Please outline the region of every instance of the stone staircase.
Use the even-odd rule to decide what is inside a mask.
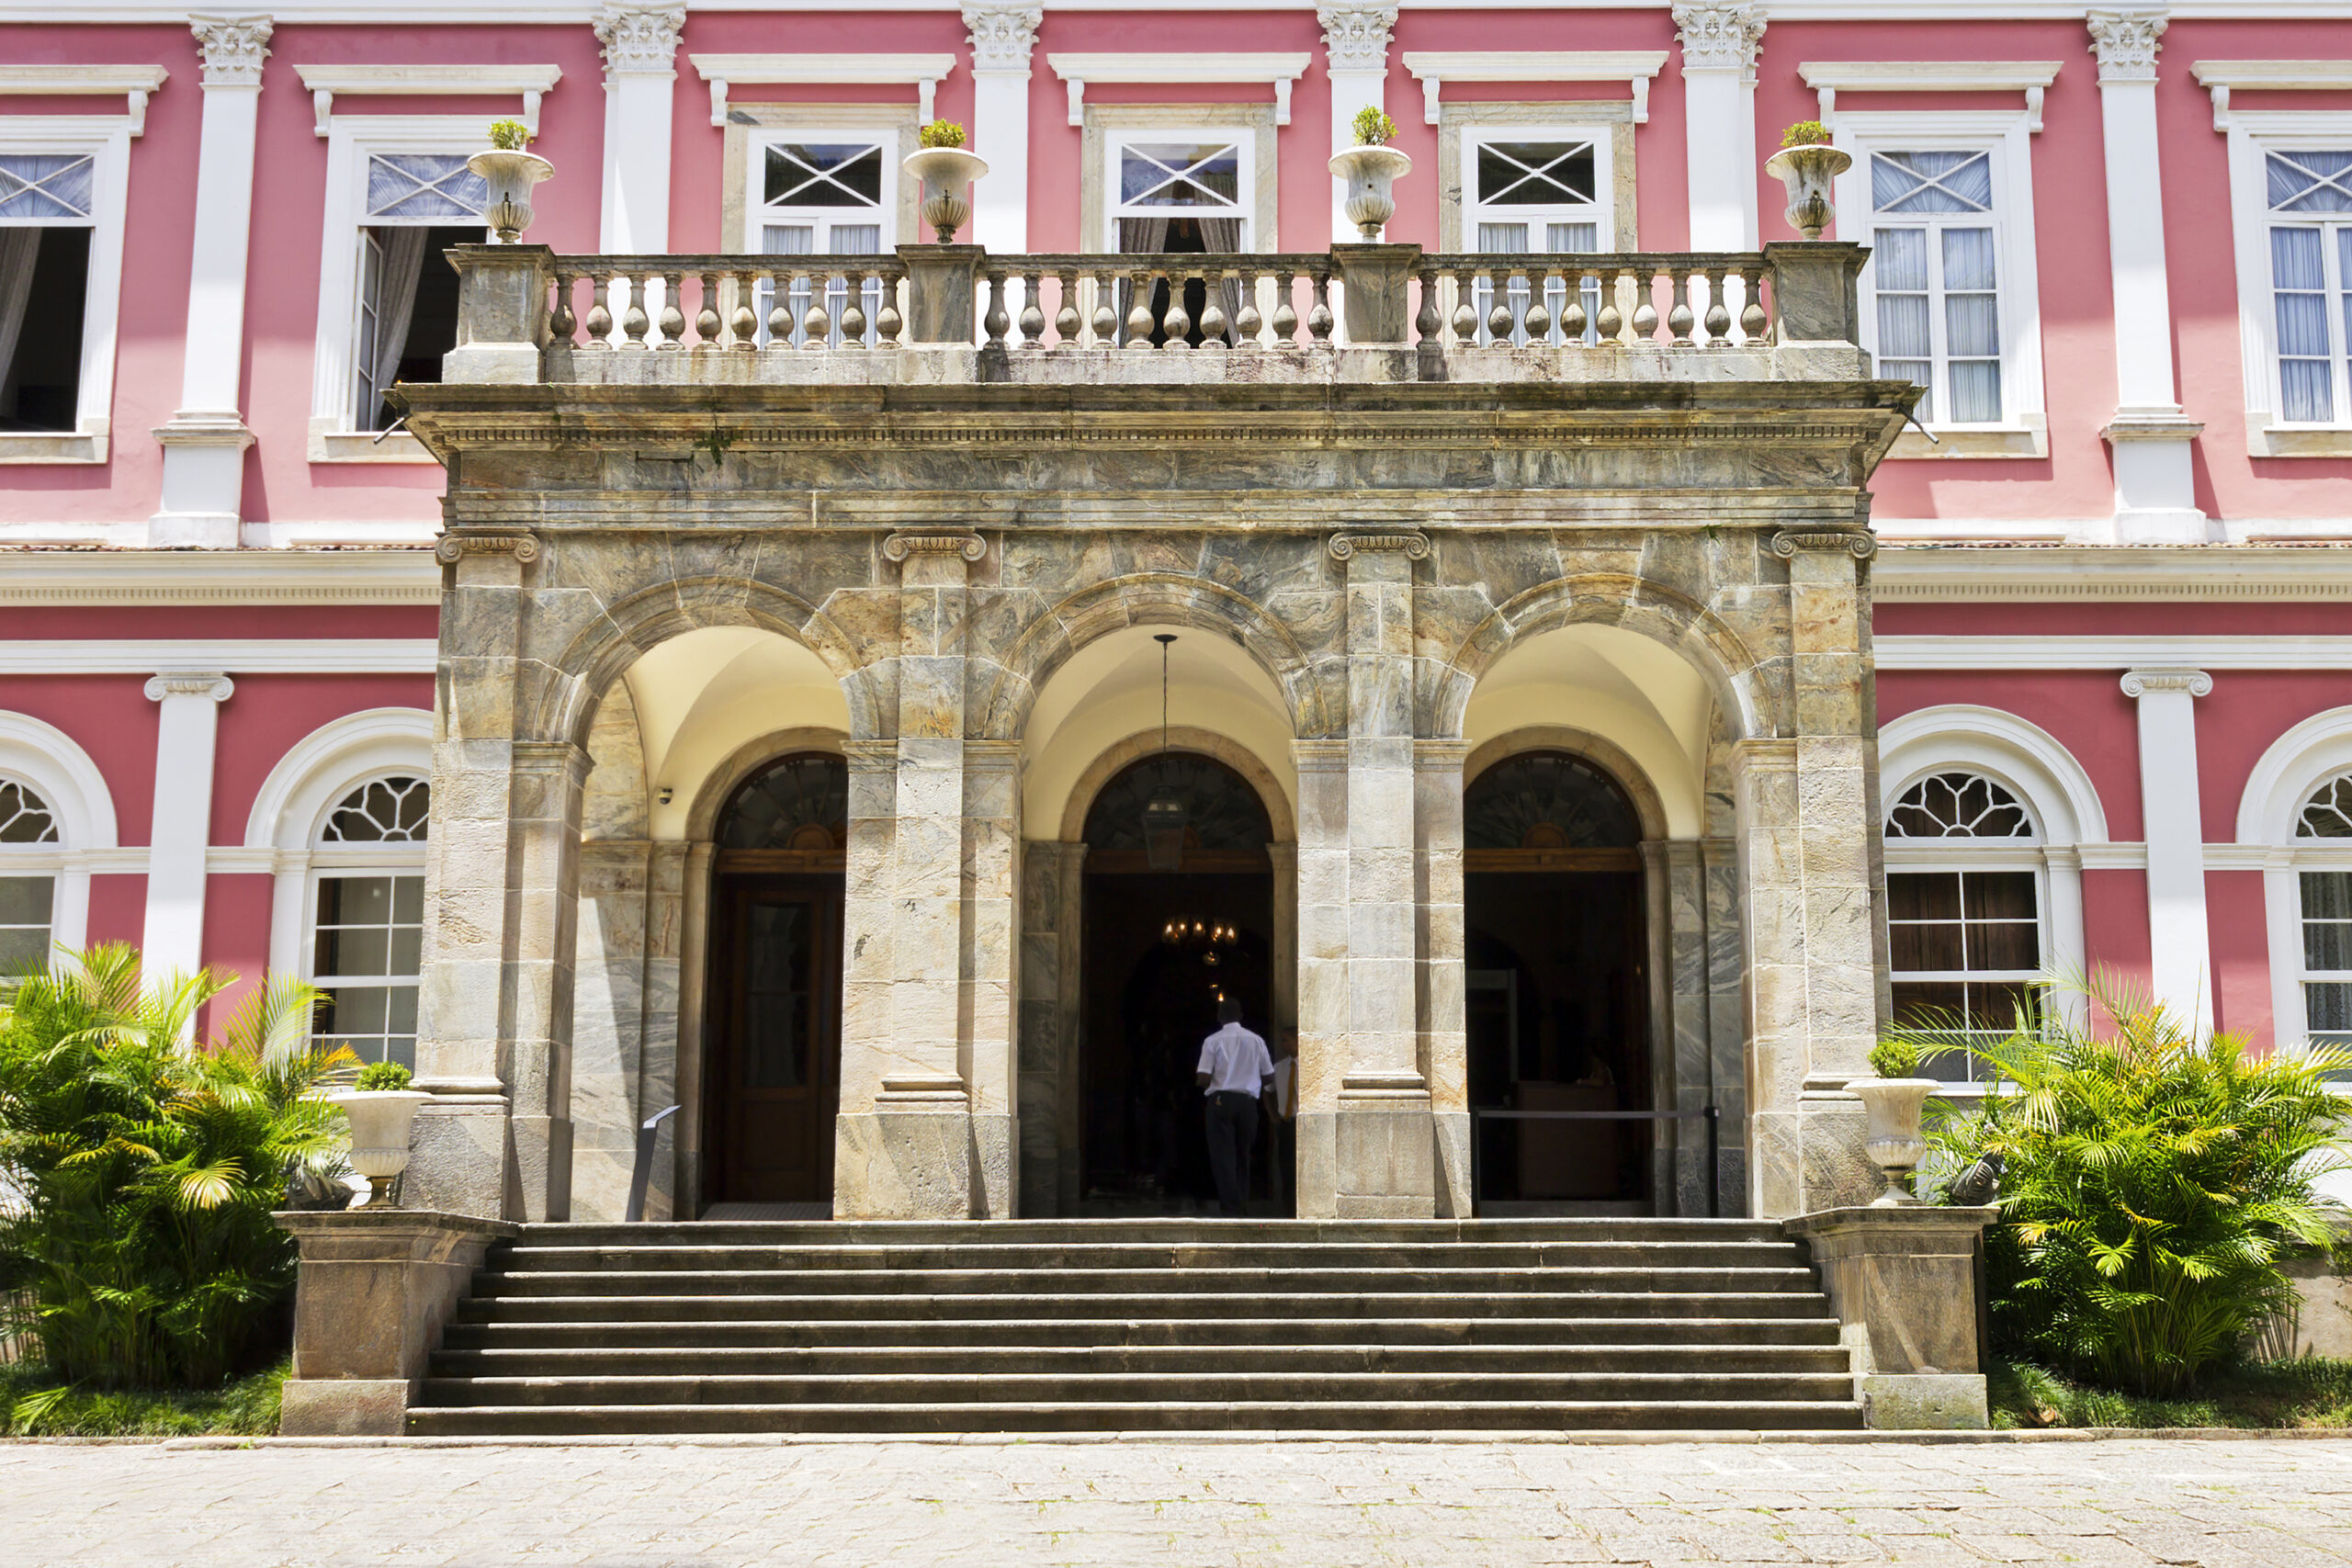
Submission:
[[[417,1435],[1289,1430],[1859,1428],[1863,1420],[1837,1322],[1802,1249],[1771,1224],[1742,1221],[1546,1219],[1415,1222],[1199,1221],[537,1224],[494,1251],[446,1331],[408,1426]]]

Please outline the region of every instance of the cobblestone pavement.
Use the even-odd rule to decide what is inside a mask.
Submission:
[[[1581,1446],[1555,1442],[1126,1441],[1091,1443],[808,1442],[770,1446],[188,1448],[0,1444],[0,1562],[10,1564],[343,1564],[980,1563],[1510,1565],[1695,1562],[1972,1564],[2053,1562],[2270,1568],[2352,1562],[2352,1440],[2272,1440]]]

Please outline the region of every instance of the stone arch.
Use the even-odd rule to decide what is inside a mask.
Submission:
[[[1565,752],[1581,758],[1603,771],[1623,789],[1634,807],[1645,840],[1657,840],[1669,837],[1665,804],[1646,773],[1623,748],[1601,737],[1571,727],[1544,725],[1519,728],[1491,739],[1473,750],[1464,762],[1463,782],[1465,792],[1483,772],[1515,755],[1537,751]]]
[[[1251,655],[1281,690],[1296,737],[1310,738],[1333,734],[1331,712],[1306,651],[1288,628],[1245,595],[1205,578],[1177,573],[1139,573],[1114,578],[1069,594],[1031,620],[999,660],[973,733],[985,739],[1018,739],[1037,695],[1051,674],[1081,649],[1106,634],[1133,626],[1170,625],[1224,634]]]
[[[706,843],[715,840],[722,810],[742,784],[772,762],[789,755],[811,753],[843,755],[845,738],[837,731],[816,727],[797,727],[770,732],[737,748],[706,779],[690,809],[687,838],[690,842]]]
[[[579,630],[550,668],[523,738],[567,740],[584,746],[601,694],[642,654],[684,632],[709,626],[749,626],[774,633],[813,651],[841,682],[851,711],[853,734],[885,738],[895,728],[874,686],[874,665],[897,650],[867,645],[810,602],[768,583],[711,577],[662,581],[609,605],[601,615]]]
[[[1291,804],[1272,773],[1254,752],[1217,732],[1198,728],[1179,726],[1167,731],[1168,750],[1206,756],[1230,769],[1250,784],[1265,807],[1274,842],[1295,842],[1296,832]],[[1082,841],[1086,818],[1102,789],[1129,765],[1161,750],[1161,733],[1156,729],[1136,733],[1106,749],[1083,772],[1072,788],[1063,812],[1059,838],[1066,843]]]
[[[1459,736],[1470,698],[1479,678],[1515,645],[1544,632],[1582,623],[1611,626],[1645,636],[1676,650],[1702,673],[1742,739],[1785,735],[1792,729],[1784,701],[1736,630],[1707,606],[1670,587],[1638,576],[1615,573],[1590,573],[1555,579],[1525,590],[1492,610],[1445,656],[1423,701],[1422,728],[1428,736]]]

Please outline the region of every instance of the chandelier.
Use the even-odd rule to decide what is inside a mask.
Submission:
[[[1181,871],[1188,813],[1186,799],[1166,779],[1164,765],[1169,753],[1169,650],[1176,637],[1174,634],[1155,634],[1163,654],[1162,685],[1163,731],[1160,758],[1163,769],[1161,784],[1146,802],[1142,815],[1142,829],[1148,868],[1155,872]]]

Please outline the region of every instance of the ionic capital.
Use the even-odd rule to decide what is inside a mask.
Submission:
[[[1858,560],[1870,559],[1877,551],[1875,536],[1867,532],[1845,530],[1781,531],[1772,534],[1768,547],[1775,558],[1792,559],[1798,550],[1847,550]]]
[[[2135,8],[2127,10],[2092,10],[2086,17],[2091,37],[2089,48],[2098,61],[2100,84],[2156,81],[2159,41],[2169,19],[2162,8]]]
[[[1042,0],[963,0],[962,12],[972,51],[973,75],[1030,75],[1032,52],[1042,19]]]
[[[905,561],[910,554],[956,554],[968,562],[978,562],[986,556],[986,543],[978,534],[970,530],[936,530],[933,531],[898,531],[886,536],[882,545],[882,552],[886,558],[895,563]]]
[[[1683,0],[1671,7],[1685,69],[1736,69],[1752,81],[1766,24],[1762,6],[1754,0]]]
[[[1316,12],[1325,38],[1328,69],[1334,73],[1385,73],[1388,48],[1398,8],[1396,0],[1320,0]]]
[[[541,542],[533,535],[493,533],[447,533],[436,542],[434,552],[435,558],[444,565],[454,565],[468,554],[509,553],[520,563],[528,564],[539,559],[543,552]]]
[[[1416,530],[1387,532],[1340,532],[1330,536],[1328,547],[1332,558],[1345,563],[1361,551],[1400,551],[1412,560],[1422,560],[1430,555],[1431,547],[1428,536]]]
[[[233,16],[190,16],[190,26],[202,51],[202,86],[259,86],[274,24],[267,15]]]
[[[166,671],[151,678],[144,685],[144,695],[148,700],[159,702],[173,696],[206,698],[217,704],[233,695],[234,684],[226,674],[218,672]]]
[[[2192,697],[2210,695],[2213,684],[2211,675],[2203,671],[2186,668],[2132,669],[2121,677],[2121,691],[2128,696],[2137,700],[2150,694],[2184,693]]]
[[[674,57],[681,37],[685,13],[684,3],[646,5],[608,4],[593,26],[602,45],[607,76],[655,74],[674,77]]]

